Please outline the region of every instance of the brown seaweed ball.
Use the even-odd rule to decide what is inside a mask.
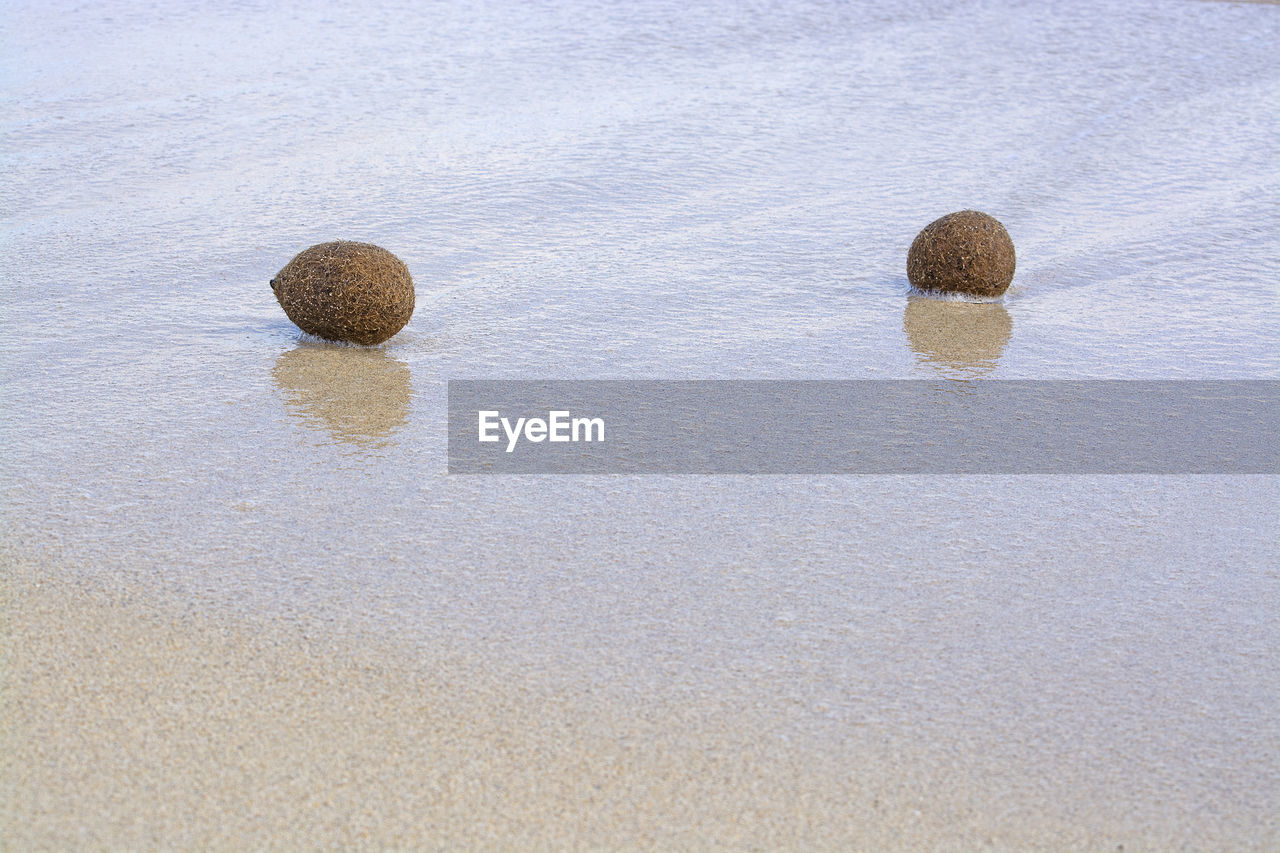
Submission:
[[[271,281],[272,289],[289,319],[306,332],[322,338],[364,345],[381,344],[402,329],[411,317],[415,302],[415,292],[411,276],[405,264],[389,251],[372,244],[348,241],[337,241],[312,246],[294,257]]]
[[[968,294],[981,297],[998,297],[1007,290],[1015,273],[1015,251],[1011,238],[1001,223],[987,214],[972,210],[964,210],[946,215],[929,224],[917,235],[908,252],[907,273],[910,283],[919,290]]]

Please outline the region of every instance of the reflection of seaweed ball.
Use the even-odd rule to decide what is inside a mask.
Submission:
[[[1008,311],[1000,303],[976,303],[935,299],[921,296],[909,297],[902,319],[910,348],[928,361],[956,369],[977,370],[994,368],[1011,336],[1013,323]]]
[[[314,246],[300,253],[287,264],[270,283],[287,317],[304,331],[323,338],[365,345],[379,344],[396,334],[409,321],[414,308],[415,292],[409,270],[395,255],[375,245],[357,242],[337,241]]]
[[[341,441],[359,444],[389,437],[407,421],[413,395],[411,374],[407,365],[378,349],[362,350],[327,345],[304,345],[280,355],[272,371],[274,381],[284,394],[288,409],[307,424],[325,429]]]
[[[999,297],[1009,288],[1015,269],[1015,253],[1012,241],[1002,224],[987,214],[970,209],[949,214],[927,225],[914,240],[908,252],[907,272],[910,283],[919,290],[961,293],[982,297]]]

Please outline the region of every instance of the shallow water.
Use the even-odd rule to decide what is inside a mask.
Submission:
[[[1101,811],[1126,816],[1137,838],[1184,838],[1193,847],[1267,848],[1280,789],[1279,491],[1275,477],[449,478],[445,473],[445,383],[450,378],[1275,378],[1280,375],[1280,61],[1280,7],[1176,1],[1047,5],[975,0],[899,3],[379,4],[185,6],[160,18],[149,5],[6,4],[3,26],[3,389],[5,551],[28,572],[145,595],[176,595],[209,612],[264,614],[519,661],[536,679],[566,691],[744,697],[818,752],[867,727],[882,739],[964,745],[1086,826]],[[284,318],[266,282],[302,247],[334,238],[376,241],[405,259],[419,288],[415,319],[384,347],[370,351],[307,340]],[[905,248],[927,221],[966,206],[990,211],[1008,227],[1019,253],[1014,285],[1001,304],[940,303],[907,293]]]

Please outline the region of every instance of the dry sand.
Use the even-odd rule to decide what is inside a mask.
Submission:
[[[1118,815],[1073,813],[1073,803],[1047,803],[1033,776],[995,770],[958,745],[890,743],[869,730],[812,743],[787,731],[780,714],[751,706],[750,696],[628,701],[616,696],[558,691],[490,660],[440,656],[319,632],[311,626],[202,615],[180,605],[121,596],[10,571],[3,586],[3,849],[234,849],[334,847],[513,849],[635,849],[1100,850],[1171,849],[1178,840]]]

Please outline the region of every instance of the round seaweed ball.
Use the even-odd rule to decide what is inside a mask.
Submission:
[[[987,214],[972,210],[964,210],[946,215],[929,224],[917,235],[908,252],[907,271],[909,282],[918,290],[969,294],[981,297],[998,297],[1007,290],[1015,273],[1015,251],[1011,238],[1001,223]]]
[[[337,241],[312,246],[294,257],[271,281],[272,288],[287,316],[304,331],[322,338],[364,345],[380,344],[401,330],[411,317],[414,308],[415,294],[412,278],[405,264],[389,251],[372,244],[348,241]]]

